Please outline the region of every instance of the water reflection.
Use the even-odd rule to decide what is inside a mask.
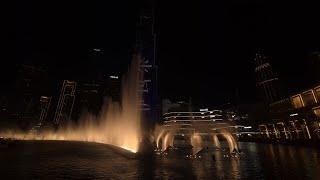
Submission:
[[[110,148],[110,146],[101,144],[78,142],[51,142],[43,141],[38,143],[31,142],[25,143],[16,147],[0,149],[0,168],[4,179],[8,178],[41,179],[45,178],[50,179],[62,178],[63,179],[75,179],[79,178],[94,179],[306,179],[319,178],[320,167],[319,163],[320,153],[318,150],[310,148],[280,145],[249,143],[239,143],[244,154],[240,157],[234,158],[222,156],[227,152],[221,151],[214,151],[215,159],[210,155],[206,154],[202,155],[201,159],[192,159],[184,157],[145,157],[141,159],[131,158]]]

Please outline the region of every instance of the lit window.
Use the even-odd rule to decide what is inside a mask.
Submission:
[[[314,114],[318,117],[320,117],[320,107],[317,107],[313,109]]]
[[[320,87],[319,87],[315,89],[314,92],[319,102],[320,100]]]
[[[303,100],[305,106],[311,105],[315,103],[316,103],[316,101],[314,97],[313,92],[310,90],[306,92],[301,95],[302,96],[302,100]]]
[[[303,103],[301,98],[300,95],[295,95],[297,96],[294,96],[291,98],[294,106],[295,108],[299,108],[303,107]]]

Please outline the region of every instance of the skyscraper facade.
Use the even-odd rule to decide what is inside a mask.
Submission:
[[[84,81],[81,83],[77,83],[79,84],[77,88],[77,96],[76,100],[77,104],[77,108],[78,114],[77,112],[78,118],[79,118],[82,113],[85,112],[89,112],[94,114],[98,114],[100,112],[103,101],[103,90],[102,83],[98,81],[88,80],[89,81]]]
[[[60,95],[53,123],[56,125],[61,125],[62,123],[66,123],[66,121],[70,120],[73,108],[75,97],[75,93],[77,82],[72,81],[64,80]]]
[[[103,91],[104,96],[112,99],[112,101],[115,101],[120,102],[121,100],[121,77],[120,77],[117,75],[106,75],[108,76],[104,78],[104,93]]]
[[[143,98],[141,104],[141,108],[143,112],[144,118],[147,122],[155,121],[159,118],[160,112],[159,99],[157,89],[158,69],[158,65],[156,59],[156,35],[154,27],[154,10],[145,8],[141,13],[137,24],[136,41],[136,53],[140,55],[142,59],[141,60],[140,70],[144,73],[143,80],[139,82],[141,87],[140,89],[143,94]]]
[[[262,97],[267,104],[273,103],[281,98],[280,86],[279,79],[274,73],[272,68],[265,55],[259,52],[258,51],[255,55],[255,59],[254,60],[255,64],[255,68],[256,80],[257,81],[256,85]]]
[[[39,120],[39,125],[41,125],[45,123],[49,109],[51,101],[51,97],[45,96],[41,96],[40,99],[40,105]]]

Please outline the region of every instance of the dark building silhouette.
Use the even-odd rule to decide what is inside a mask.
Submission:
[[[16,80],[15,88],[13,92],[11,92],[9,96],[8,111],[11,115],[11,120],[16,121],[21,128],[25,129],[29,128],[31,124],[39,120],[38,113],[39,115],[40,102],[39,100],[41,96],[48,93],[48,73],[46,68],[42,67],[38,67],[31,65],[21,65],[18,69]]]
[[[77,83],[76,97],[75,99],[74,112],[73,114],[75,119],[80,119],[82,115],[87,113],[97,115],[101,112],[106,99],[118,102],[120,103],[121,99],[121,77],[114,75],[108,75],[103,77],[103,81],[95,80],[87,80]]]
[[[115,75],[107,75],[104,80],[104,90],[103,95],[108,98],[111,98],[113,102],[114,101],[120,102],[121,100],[121,78],[119,76]]]
[[[268,104],[272,103],[280,99],[281,97],[281,91],[280,86],[279,79],[275,74],[273,71],[272,67],[268,61],[265,55],[259,52],[257,52],[254,59],[255,65],[255,71],[257,84],[256,85],[265,103]]]
[[[160,100],[158,96],[157,88],[158,74],[158,64],[156,60],[156,35],[154,27],[155,20],[154,17],[154,9],[150,8],[142,8],[137,25],[136,40],[136,53],[140,54],[142,58],[141,65],[141,70],[144,74],[144,79],[140,82],[141,88],[140,90],[143,92],[143,99],[141,103],[141,108],[143,112],[143,116],[146,123],[144,124],[153,124],[160,116]]]
[[[308,87],[316,85],[320,83],[320,70],[319,72],[320,66],[320,51],[316,51],[309,54],[308,57],[307,61],[308,61],[307,65],[307,69],[305,71],[307,75],[306,80],[305,78],[305,83],[309,83],[305,85],[309,86]]]
[[[80,117],[82,113],[88,112],[93,114],[97,114],[100,112],[102,104],[103,104],[103,95],[104,97],[102,82],[96,81],[84,81],[86,82],[79,83],[77,89],[77,99],[76,97],[77,104],[78,118]]]

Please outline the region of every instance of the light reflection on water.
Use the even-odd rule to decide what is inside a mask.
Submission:
[[[223,156],[221,151],[216,152],[216,160],[212,161],[211,156],[205,156],[201,159],[192,159],[171,157],[161,158],[145,158],[143,159],[131,158],[122,152],[121,153],[107,145],[102,144],[79,142],[57,141],[50,142],[46,141],[39,141],[37,142],[29,141],[15,147],[4,148],[0,148],[0,165],[1,179],[17,178],[34,179],[142,179],[248,179],[310,179],[320,177],[320,167],[319,163],[320,157],[320,151],[312,148],[265,144],[249,143],[239,143],[244,154],[239,158],[227,158]]]

